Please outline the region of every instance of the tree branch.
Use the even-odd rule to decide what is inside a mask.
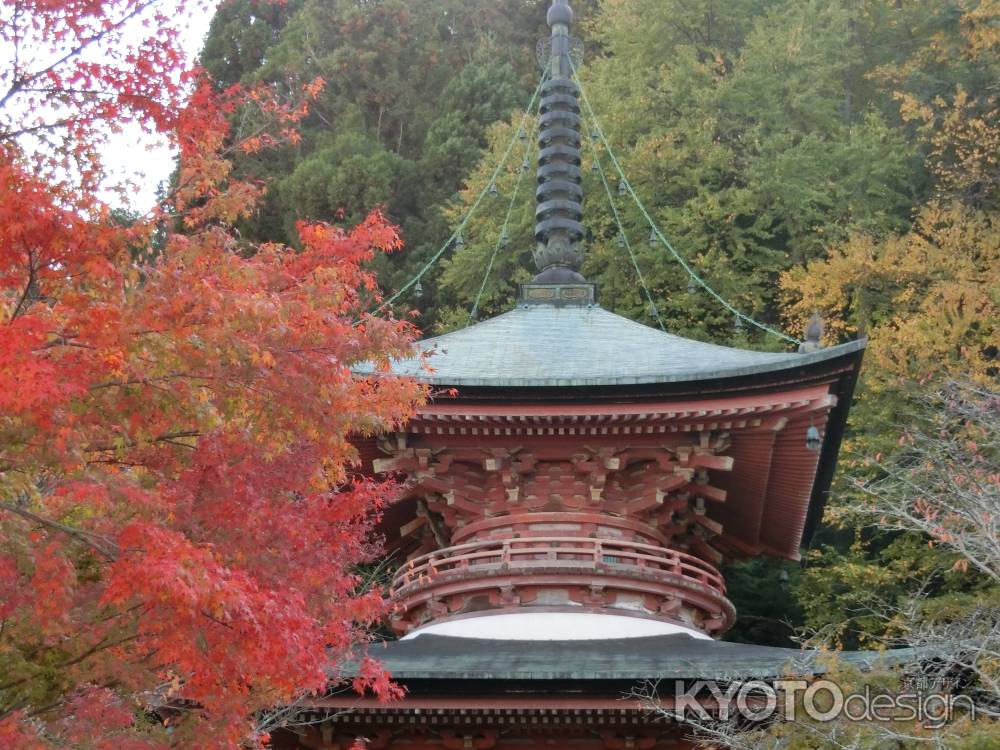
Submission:
[[[4,510],[53,530],[59,531],[80,541],[101,554],[110,561],[116,560],[121,552],[118,545],[106,537],[47,518],[12,503],[6,502],[0,502],[0,510]]]
[[[79,56],[92,45],[98,43],[112,33],[120,30],[130,21],[161,0],[149,0],[139,4],[124,16],[114,23],[109,25],[94,35],[83,40],[64,55],[44,68],[14,80],[9,89],[0,100],[0,108],[14,95],[26,87],[29,83],[54,71],[69,61]]]

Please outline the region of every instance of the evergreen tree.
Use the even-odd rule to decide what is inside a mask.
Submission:
[[[253,217],[241,223],[240,230],[246,241],[297,241],[294,224],[302,218],[350,223],[378,204],[401,228],[407,252],[375,262],[383,287],[390,291],[406,282],[451,233],[442,212],[486,147],[485,130],[525,100],[536,79],[533,47],[544,26],[543,4],[521,0],[389,0],[361,4],[348,0],[299,0],[268,10],[255,0],[242,0],[219,8],[201,59],[220,85],[266,81],[280,89],[321,78],[325,86],[301,129],[301,142],[282,150],[243,154],[235,162],[238,177],[275,184]],[[237,127],[254,118],[243,112],[237,116]],[[429,305],[422,322],[434,320],[434,307]]]

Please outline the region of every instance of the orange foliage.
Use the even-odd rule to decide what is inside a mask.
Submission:
[[[174,717],[170,747],[234,747],[250,738],[253,712],[325,687],[329,671],[385,611],[381,591],[363,592],[354,567],[378,552],[368,533],[379,509],[395,497],[395,485],[364,480],[350,472],[357,457],[349,436],[396,428],[425,395],[412,381],[354,378],[351,363],[407,354],[414,332],[408,324],[363,314],[378,289],[364,265],[375,253],[400,248],[399,236],[377,211],[350,232],[322,224],[300,225],[301,250],[274,245],[240,247],[230,224],[251,209],[263,188],[232,180],[227,154],[295,140],[294,127],[322,83],[311,82],[292,103],[279,101],[269,89],[217,91],[178,68],[171,18],[156,16],[155,2],[27,2],[36,17],[35,35],[54,51],[110,45],[131,61],[128,75],[83,53],[47,70],[16,70],[0,107],[17,99],[0,130],[0,601],[0,658],[7,666],[0,695],[0,747],[165,747],[166,734],[143,724],[141,709],[182,696],[200,707]],[[164,205],[128,228],[120,225],[87,191],[101,176],[95,146],[103,127],[132,118],[171,137],[181,151],[178,185]],[[47,110],[30,90],[42,79],[63,91],[62,117],[41,157],[28,157],[23,136]],[[130,47],[116,21],[149,5],[151,37]],[[228,113],[251,106],[262,128],[243,138],[230,133]],[[366,667],[358,686],[389,698],[394,689],[379,670]],[[178,216],[185,228],[152,250],[153,237]],[[72,93],[84,84],[109,92],[97,104]],[[73,185],[59,167],[83,162]]]

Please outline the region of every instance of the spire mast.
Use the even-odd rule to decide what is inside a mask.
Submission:
[[[543,63],[548,77],[542,88],[539,124],[539,152],[536,197],[537,203],[536,214],[534,259],[539,272],[528,287],[543,285],[588,284],[580,272],[583,256],[584,227],[582,223],[581,126],[579,89],[572,79],[570,56],[580,49],[580,41],[569,35],[574,13],[566,0],[554,0],[546,15],[551,34],[548,60]],[[585,297],[593,301],[593,291]],[[530,295],[540,299],[545,295]]]

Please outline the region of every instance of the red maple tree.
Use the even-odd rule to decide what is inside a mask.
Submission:
[[[350,364],[367,359],[381,363],[408,351],[413,332],[408,324],[364,315],[364,305],[378,293],[364,264],[374,253],[399,248],[397,232],[376,212],[350,232],[325,224],[300,224],[301,249],[272,245],[249,248],[238,241],[231,224],[252,209],[264,188],[232,179],[226,154],[295,140],[295,126],[322,82],[313,82],[282,102],[269,89],[217,91],[195,72],[183,71],[173,24],[184,16],[154,0],[13,0],[0,10],[0,43],[15,52],[0,81],[0,748],[88,748],[231,747],[262,742],[251,720],[255,712],[325,688],[337,662],[384,612],[383,597],[362,587],[356,566],[378,553],[369,535],[374,516],[396,488],[357,477],[349,436],[396,428],[425,395],[412,381],[353,377]],[[126,227],[93,194],[101,178],[101,139],[127,120],[170,138],[180,151],[174,190],[158,209]],[[249,107],[260,126],[244,137],[230,132],[230,114]],[[357,687],[392,692],[383,674],[372,667]],[[171,704],[169,728],[149,711]]]

